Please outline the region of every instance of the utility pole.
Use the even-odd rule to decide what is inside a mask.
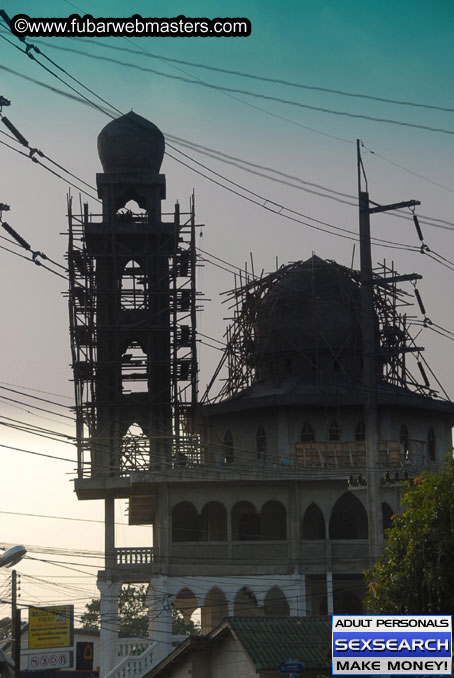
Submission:
[[[21,613],[17,606],[17,572],[13,568],[12,573],[12,635],[11,633],[12,640],[11,657],[14,663],[14,670],[15,678],[20,678],[20,667],[21,645]]]
[[[12,631],[11,635],[12,639],[11,654],[14,664],[15,674],[15,678],[20,678],[21,633],[21,621],[20,610],[17,609],[17,572],[13,568],[11,577],[12,587],[11,597],[12,603]],[[18,563],[25,555],[27,551],[26,547],[22,546],[15,546],[0,555],[0,567],[11,567]]]
[[[379,348],[377,333],[377,318],[374,306],[374,284],[381,282],[380,278],[373,279],[370,232],[370,214],[419,205],[420,201],[412,200],[383,206],[373,203],[374,207],[370,207],[368,188],[361,156],[361,142],[358,138],[357,148],[360,255],[360,302],[362,334],[364,403],[366,438],[366,464],[369,552],[370,567],[374,564],[380,555],[383,544],[383,532],[380,489],[380,469],[379,446],[380,441],[377,393],[377,353]],[[365,191],[362,190],[362,175],[365,180]]]

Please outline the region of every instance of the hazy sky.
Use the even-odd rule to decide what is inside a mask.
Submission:
[[[372,152],[364,156],[371,198],[384,204],[414,198],[422,201],[418,212],[439,220],[423,227],[427,245],[453,262],[454,226],[452,169],[454,91],[452,78],[453,68],[454,9],[451,0],[415,1],[304,0],[277,3],[266,0],[231,2],[140,2],[129,3],[86,0],[45,2],[3,2],[6,13],[64,17],[76,12],[121,17],[137,13],[143,16],[246,16],[252,21],[252,35],[247,38],[107,38],[94,40],[61,38],[31,39],[51,59],[121,111],[133,110],[155,122],[164,132],[294,177],[281,184],[180,147],[191,157],[261,197],[252,198],[270,207],[272,202],[330,224],[357,230],[357,208],[302,190],[308,181],[351,196],[356,193],[356,139],[360,137]],[[66,282],[0,249],[1,385],[67,405],[72,402]],[[178,198],[184,208],[194,187],[198,222],[206,225],[200,247],[240,267],[253,254],[256,271],[307,257],[315,253],[350,266],[353,242],[288,220],[226,191],[170,158],[165,158],[162,170],[167,176],[167,201],[163,208],[169,212]],[[13,103],[2,111],[34,146],[93,186],[100,168],[95,139],[109,118],[101,112],[2,69],[0,93]],[[63,263],[66,249],[66,184],[27,159],[0,144],[2,167],[0,201],[12,206],[3,216],[36,249]],[[36,457],[0,447],[2,465],[0,510],[95,520],[102,519],[102,502],[77,502],[72,486],[75,464]],[[0,543],[18,543],[78,551],[103,550],[102,524],[1,514]],[[75,601],[80,605],[92,595],[97,563],[74,553],[66,560],[89,576],[26,559],[19,567],[24,574],[62,583],[70,588],[48,588],[49,584],[22,577],[22,602]],[[425,278],[418,284],[431,320],[454,332],[451,294],[454,272],[415,252],[374,247],[373,261],[394,261],[400,272],[420,272]],[[55,413],[72,414],[57,406],[0,389],[1,422],[13,424],[7,417],[73,435],[72,423]],[[207,263],[199,275],[199,286],[209,299],[199,318],[201,332],[221,339],[228,310],[220,304],[219,292],[232,287],[232,276]],[[427,346],[425,356],[451,395],[454,391],[453,343],[426,329],[417,341]],[[240,77],[168,61],[166,57],[312,86],[452,109],[446,111],[345,96]],[[317,107],[446,130],[451,134],[339,115],[192,84],[153,73],[146,69]],[[0,65],[54,88],[70,92],[65,85],[2,39]],[[1,444],[75,459],[75,447],[2,426]],[[412,245],[419,244],[412,222],[386,215],[373,216],[372,229],[375,236]],[[201,352],[201,390],[219,358],[217,352],[204,346]],[[140,545],[150,532],[119,529],[121,543]],[[141,66],[140,70],[69,51],[76,50]],[[62,555],[32,552],[32,557],[62,561]],[[31,414],[33,403],[49,411]],[[108,45],[142,53],[109,50]],[[8,576],[0,570],[0,587]],[[95,97],[71,82],[91,100]],[[193,162],[167,149],[189,165]],[[93,213],[99,209],[94,201],[89,201]],[[126,522],[122,508],[116,519]],[[1,134],[0,140],[19,147]]]

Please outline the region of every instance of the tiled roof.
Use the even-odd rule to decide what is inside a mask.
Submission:
[[[246,617],[233,617],[226,620],[233,633],[244,647],[258,671],[276,670],[280,664],[289,660],[298,660],[304,664],[305,670],[326,669],[331,669],[331,619],[318,619],[307,617],[268,618]]]

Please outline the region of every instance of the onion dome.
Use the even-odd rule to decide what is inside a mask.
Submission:
[[[108,123],[99,134],[97,143],[99,156],[105,173],[150,172],[158,175],[162,162],[165,149],[165,142],[163,134],[156,125],[143,117],[131,111],[127,114]]]

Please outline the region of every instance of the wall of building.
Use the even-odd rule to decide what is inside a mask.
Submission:
[[[208,420],[206,430],[213,448],[212,454],[220,464],[223,460],[223,451],[222,447],[226,430],[232,431],[235,463],[247,466],[253,462],[257,463],[256,438],[258,427],[262,425],[266,433],[268,450],[267,464],[277,464],[288,457],[292,447],[301,440],[301,432],[304,424],[309,422],[314,432],[316,441],[328,441],[330,425],[336,421],[340,427],[340,439],[346,441],[354,441],[357,427],[364,418],[363,408],[340,407],[338,408],[313,408],[307,407],[271,408],[243,411],[211,416]],[[407,426],[409,438],[427,443],[430,427],[434,430],[436,442],[436,458],[438,463],[452,446],[452,428],[448,417],[435,411],[404,407],[381,408],[380,418],[381,424],[381,440],[399,441],[402,424]]]

